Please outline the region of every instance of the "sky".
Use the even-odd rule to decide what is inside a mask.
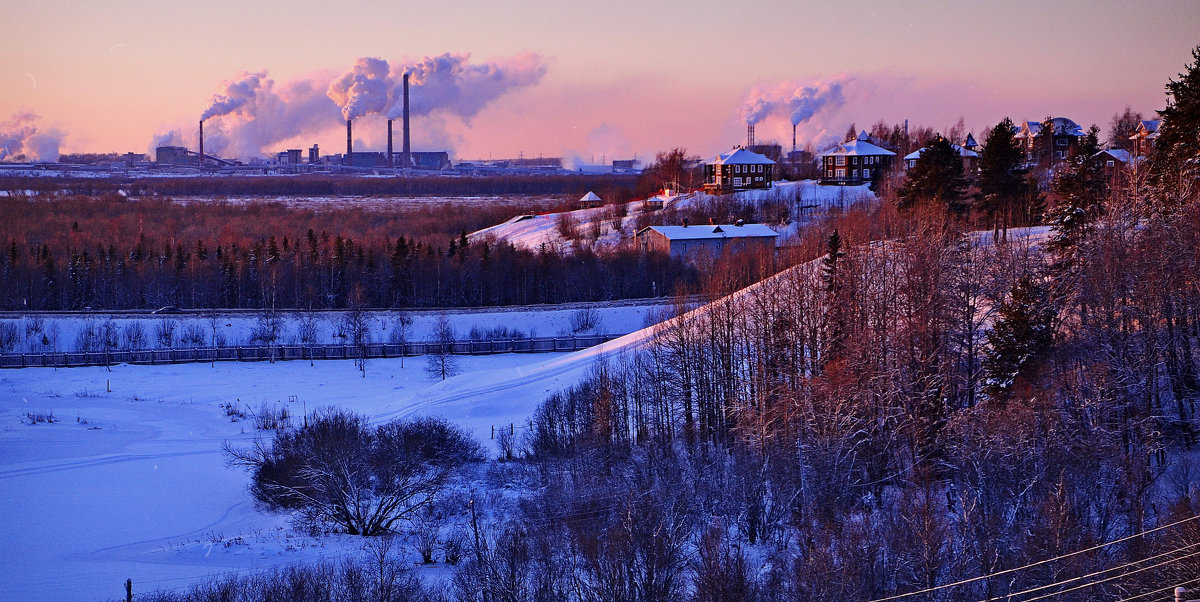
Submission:
[[[0,144],[30,152],[147,152],[158,142],[195,147],[198,118],[251,74],[256,82],[254,99],[235,111],[205,121],[206,149],[231,157],[319,145],[326,154],[344,150],[347,103],[335,99],[329,84],[343,80],[346,91],[383,91],[378,110],[355,116],[355,150],[381,150],[400,72],[424,65],[426,75],[418,89],[425,107],[412,121],[414,150],[449,150],[456,159],[557,156],[584,163],[653,155],[677,146],[697,155],[714,155],[746,140],[744,104],[757,100],[763,112],[756,139],[792,143],[789,104],[805,98],[812,115],[797,125],[798,142],[820,145],[842,135],[853,122],[862,128],[880,120],[947,129],[961,117],[978,136],[1006,115],[1016,121],[1062,115],[1107,130],[1113,115],[1128,105],[1148,118],[1165,104],[1164,84],[1192,62],[1191,51],[1200,41],[1200,6],[1194,0],[1051,2],[827,2],[777,1],[601,2],[456,0],[452,2],[226,2],[0,0],[0,35],[8,43],[0,69]],[[357,107],[371,105],[369,96],[352,95]],[[364,57],[388,62],[372,72]]]

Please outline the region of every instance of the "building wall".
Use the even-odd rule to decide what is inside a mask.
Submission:
[[[842,155],[827,155],[822,158],[822,167],[821,180],[823,184],[855,185],[868,183],[880,173],[887,170],[893,157],[888,155],[847,156]],[[838,164],[838,158],[843,159],[842,164]]]

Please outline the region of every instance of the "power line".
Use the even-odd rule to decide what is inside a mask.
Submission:
[[[1200,520],[1200,515],[1198,515],[1122,538],[1088,548],[1017,567],[954,582],[920,590],[910,592],[872,600],[868,602],[886,602],[956,586],[1015,572],[1103,548],[1112,545],[1195,520]]]
[[[1121,578],[1147,570],[1155,568],[1168,564],[1193,557],[1200,556],[1200,552],[1196,552],[1191,554],[1166,561],[1110,577],[1101,580],[1087,583],[1063,590],[1024,600],[1023,602],[1031,602],[1083,589]]]
[[[1190,580],[1181,582],[1159,589],[1150,591],[1130,597],[1124,598],[1116,602],[1127,602],[1155,594],[1171,592],[1174,588],[1198,582],[1200,582],[1200,578],[1195,578]]]
[[[978,602],[991,602],[1031,593],[1097,576],[1111,571],[1128,568],[1145,562],[1154,560],[1192,548],[1200,546],[1200,542],[1188,545],[1180,548],[1138,560],[1096,571],[1092,573],[1016,592],[1012,592],[1005,595],[986,599]]]

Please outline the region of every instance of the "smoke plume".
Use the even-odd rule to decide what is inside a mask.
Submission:
[[[537,54],[526,54],[484,63],[470,63],[470,55],[449,53],[414,61],[389,62],[381,58],[360,57],[349,71],[342,73],[318,72],[307,77],[278,83],[265,71],[240,73],[232,79],[222,82],[201,117],[205,122],[205,149],[213,154],[246,158],[255,157],[283,142],[298,138],[304,139],[342,125],[347,120],[377,114],[392,119],[402,114],[402,75],[409,71],[411,115],[426,116],[426,122],[418,130],[437,127],[429,118],[430,114],[457,117],[466,123],[492,102],[516,89],[537,84],[547,70],[546,62]],[[155,138],[154,147],[165,140],[173,144],[195,144],[194,126],[188,138],[176,130],[166,129]]]
[[[11,119],[0,124],[0,160],[11,160],[23,157],[35,159],[39,161],[57,161],[60,154],[59,150],[64,136],[63,132],[54,128],[46,128],[39,125],[40,118],[35,113],[16,113]]]
[[[351,71],[334,80],[328,86],[327,95],[340,106],[343,118],[349,120],[370,113],[379,113],[387,109],[389,92],[393,86],[389,78],[389,70],[387,61],[378,58],[364,57],[358,59]]]
[[[446,53],[398,67],[392,78],[400,87],[403,73],[410,72],[410,111],[412,115],[426,115],[435,111],[443,111],[467,122],[492,102],[516,89],[538,84],[547,70],[547,64],[541,56],[527,52],[510,58],[480,64],[470,64],[470,55]],[[392,93],[393,103],[387,117],[394,119],[402,115],[402,88],[396,87]]]
[[[854,79],[845,75],[826,81],[820,80],[809,82],[785,81],[770,89],[753,87],[739,110],[740,117],[748,125],[753,125],[770,116],[777,116],[785,118],[794,126],[808,121],[823,110],[840,106],[846,101],[842,89]]]
[[[206,120],[212,117],[223,116],[242,109],[248,105],[253,105],[267,75],[266,72],[255,73],[243,72],[236,79],[223,81],[221,85],[221,91],[215,94],[210,105],[201,115],[201,120]]]

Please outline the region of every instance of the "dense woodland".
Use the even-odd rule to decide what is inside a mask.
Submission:
[[[8,240],[0,264],[0,309],[21,310],[154,308],[169,305],[191,308],[339,308],[354,305],[377,307],[495,305],[603,300],[661,295],[693,280],[696,272],[662,255],[637,253],[633,248],[599,252],[583,245],[570,254],[554,249],[531,251],[492,241],[470,241],[464,232],[505,220],[519,211],[510,206],[425,205],[409,210],[334,209],[299,209],[271,203],[175,203],[167,200],[127,199],[115,196],[9,199],[0,204],[0,221],[6,224]]]

